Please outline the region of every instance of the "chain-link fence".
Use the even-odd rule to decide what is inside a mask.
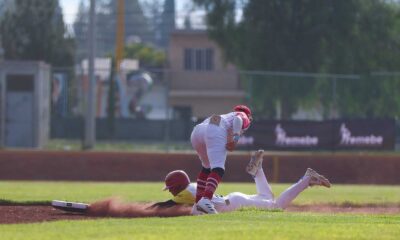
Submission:
[[[183,140],[186,136],[178,126],[188,124],[182,120],[170,121],[172,112],[168,105],[168,72],[157,70],[148,71],[128,70],[122,69],[118,76],[114,73],[105,64],[104,68],[95,69],[96,81],[95,87],[96,101],[95,105],[96,121],[96,139],[101,140],[118,140],[163,142],[170,139],[176,141]],[[51,121],[51,138],[62,139],[82,139],[84,132],[84,118],[87,107],[87,94],[89,86],[88,70],[84,68],[69,69],[61,68],[53,68],[52,76]],[[171,125],[174,131],[168,132]]]
[[[388,117],[397,118],[399,115],[400,99],[398,95],[400,91],[400,74],[396,73],[376,72],[370,74],[358,75],[320,74],[296,73],[274,72],[265,72],[243,71],[241,77],[248,93],[248,100],[259,115],[265,118],[315,120],[345,118],[384,118]]]
[[[218,102],[226,101],[229,96],[237,94],[230,106],[244,102],[252,107],[255,119],[296,120],[325,120],[343,118],[347,119],[361,118],[365,119],[398,118],[400,109],[400,74],[379,72],[363,75],[320,74],[256,71],[220,72],[215,75],[202,74],[193,77],[189,73],[158,69],[142,71],[134,70],[125,70],[121,77],[117,77],[106,67],[96,69],[96,94],[97,140],[114,140],[164,142],[188,142],[191,130],[195,123],[205,116],[197,116],[199,107],[195,106],[211,96],[203,93],[214,91],[216,96],[212,96],[216,106],[207,105],[202,107],[215,110]],[[84,121],[83,117],[86,110],[86,93],[89,87],[88,72],[83,68],[69,69],[53,68],[52,79],[52,118],[51,137],[65,139],[82,139],[83,135]],[[180,101],[170,99],[175,94],[180,95]],[[221,106],[220,113],[229,110]],[[192,79],[197,84],[191,84]],[[177,77],[180,81],[173,81]],[[231,84],[231,80],[238,83]],[[191,101],[195,98],[197,102]]]
[[[95,70],[96,80],[95,90],[96,98],[96,118],[105,118],[111,115],[117,118],[144,118],[148,117],[156,119],[165,119],[166,106],[155,105],[151,107],[148,98],[155,94],[159,101],[166,102],[166,87],[165,72],[157,70],[151,71],[125,71],[123,80],[117,77],[106,68],[99,68]],[[53,68],[52,77],[52,117],[76,117],[83,116],[86,109],[86,97],[89,86],[89,79],[87,70],[80,68],[73,69],[61,68]]]

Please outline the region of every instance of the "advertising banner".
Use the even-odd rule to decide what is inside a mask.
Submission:
[[[239,141],[239,145],[241,149],[251,149],[260,148],[274,150],[332,150],[361,149],[390,150],[394,149],[395,141],[395,120],[391,119],[362,119],[358,120],[339,120],[317,121],[275,121],[269,120],[255,121],[250,128]]]
[[[385,119],[387,120],[342,120],[344,121],[337,120],[332,123],[334,143],[333,149],[378,149],[393,150],[395,146],[395,120]]]

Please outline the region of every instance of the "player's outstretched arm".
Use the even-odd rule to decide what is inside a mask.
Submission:
[[[154,203],[154,204],[149,207],[151,208],[160,207],[164,208],[168,208],[173,206],[178,205],[177,203],[172,200],[166,200],[168,201]]]

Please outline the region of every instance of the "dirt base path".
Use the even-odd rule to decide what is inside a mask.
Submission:
[[[0,224],[10,224],[31,223],[48,221],[67,220],[95,219],[100,217],[85,216],[85,215],[67,213],[55,209],[50,206],[34,205],[22,206],[18,205],[14,206],[0,206]],[[307,205],[305,206],[292,206],[285,210],[291,212],[311,212],[334,213],[346,213],[369,214],[400,214],[400,205],[389,205],[381,206],[377,205],[361,206],[344,206],[322,205]]]
[[[40,206],[30,205],[28,206],[0,206],[0,224],[5,224],[28,223],[41,222],[45,221],[68,220],[72,220],[87,219],[94,218],[86,216],[75,214],[69,214],[55,209],[50,206]]]
[[[285,211],[292,212],[306,212],[327,213],[345,213],[368,214],[400,214],[400,206],[398,205],[340,205],[317,204],[319,205],[292,206],[288,207]]]

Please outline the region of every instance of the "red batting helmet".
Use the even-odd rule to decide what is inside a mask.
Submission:
[[[179,192],[183,190],[189,185],[190,181],[189,177],[188,176],[184,171],[180,170],[176,170],[167,174],[166,178],[165,179],[165,188],[162,190],[166,190],[168,189],[171,193],[175,195],[179,193]]]
[[[252,113],[250,109],[250,108],[245,105],[238,105],[234,107],[233,110],[237,112],[244,112],[251,121],[252,118]]]

